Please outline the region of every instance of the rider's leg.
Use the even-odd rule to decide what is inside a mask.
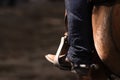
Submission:
[[[67,12],[68,26],[68,39],[70,46],[69,50],[68,51],[67,58],[74,64],[86,64],[88,65],[92,63],[91,57],[91,53],[94,47],[93,39],[92,34],[91,16],[92,8],[90,3],[86,1],[89,1],[87,0],[65,0],[65,7]]]

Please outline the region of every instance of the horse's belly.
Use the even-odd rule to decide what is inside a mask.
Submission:
[[[92,18],[93,18],[92,22],[93,20],[93,30],[95,45],[97,51],[99,56],[104,63],[114,72],[120,75],[120,5],[115,5],[117,6],[109,7],[103,6],[95,7],[93,13]]]

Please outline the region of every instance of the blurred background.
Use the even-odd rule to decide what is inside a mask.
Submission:
[[[59,44],[61,36],[63,36],[64,32],[65,32],[64,23],[64,0],[0,0],[0,80],[75,80],[76,76],[70,72],[62,71],[58,69],[48,62],[44,57],[45,54],[51,53],[55,54]]]

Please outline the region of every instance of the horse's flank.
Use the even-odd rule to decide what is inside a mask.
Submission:
[[[120,76],[120,61],[119,63],[120,59],[120,30],[119,32],[120,28],[120,4],[115,4],[111,6],[104,6],[106,5],[99,6],[95,6],[93,9],[92,21],[93,27],[93,31],[95,46],[98,54],[100,58],[107,67],[114,73]],[[120,2],[119,0],[118,2]]]

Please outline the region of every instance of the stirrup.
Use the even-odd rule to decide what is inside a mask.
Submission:
[[[67,55],[68,47],[69,47],[67,39],[67,35],[65,33],[65,36],[61,37],[61,40],[58,48],[55,56],[53,60],[48,57],[52,54],[49,54],[45,56],[48,61],[52,63],[57,67],[64,70],[67,70],[66,66],[63,66],[65,65],[60,62],[61,58],[65,58],[66,53]],[[61,57],[61,55],[62,55],[62,56]],[[69,69],[70,69],[70,68],[69,67]]]
[[[63,36],[65,37],[61,37],[61,41],[59,45],[59,46],[54,59],[54,63],[56,66],[60,66],[59,59],[60,54],[61,55],[65,55],[67,53],[64,53],[65,48],[67,43],[67,36]]]

